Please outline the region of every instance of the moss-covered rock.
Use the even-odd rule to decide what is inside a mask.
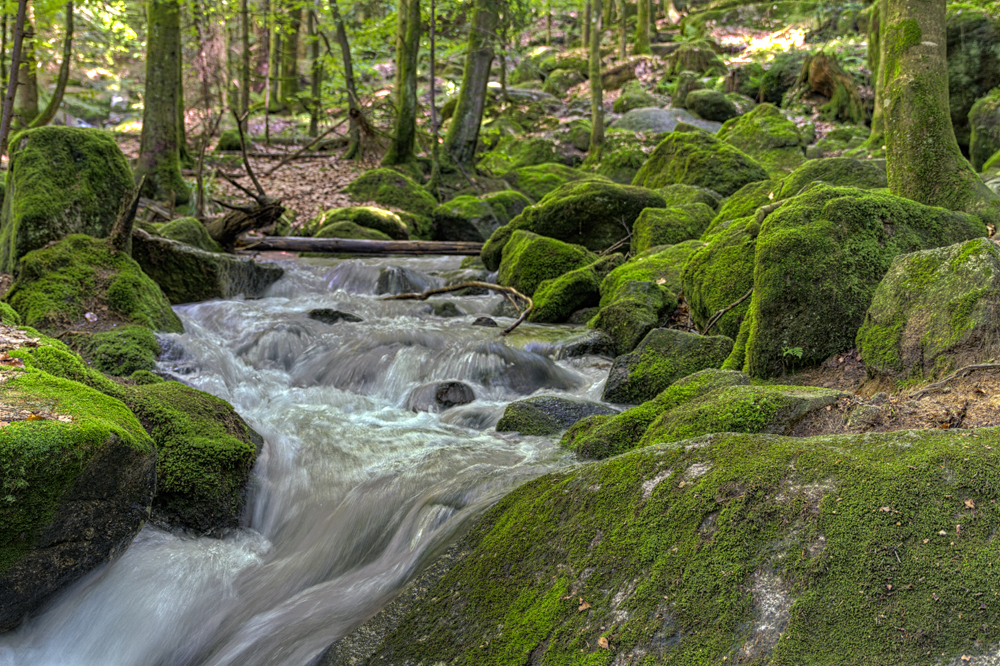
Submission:
[[[560,164],[542,164],[535,166],[519,168],[506,173],[503,178],[514,188],[524,194],[534,202],[540,201],[543,197],[560,186],[570,182],[582,180],[607,180],[602,177],[588,172],[579,170]]]
[[[796,196],[804,187],[814,182],[821,182],[829,185],[844,186],[866,189],[879,189],[888,187],[886,172],[868,161],[864,162],[848,157],[809,160],[786,177],[774,199],[781,200]]]
[[[240,134],[238,129],[230,129],[222,132],[215,147],[215,152],[221,152],[242,151],[242,146],[240,140]]]
[[[851,156],[856,152],[863,152],[867,155],[867,150],[864,146],[870,135],[870,129],[863,126],[856,126],[847,125],[836,127],[830,130],[814,145],[806,147],[806,158],[813,159],[829,157]]]
[[[622,117],[614,121],[612,125],[613,129],[624,131],[641,132],[655,134],[666,133],[674,131],[678,124],[678,120],[674,112],[654,107],[647,107],[627,111]]]
[[[123,402],[76,382],[54,376],[29,365],[24,369],[0,371],[6,423],[0,430],[0,596],[0,631],[9,631],[59,591],[125,551],[148,517],[156,483],[154,444]],[[31,421],[17,414],[33,415]]]
[[[979,238],[955,245],[897,256],[878,286],[857,337],[857,343],[869,374],[903,380],[914,378],[934,378],[966,365],[990,361],[1000,353],[1000,250],[986,238]]]
[[[726,76],[728,69],[716,52],[714,45],[705,40],[699,40],[684,44],[669,56],[667,66],[669,73],[676,76],[685,71],[693,72],[701,76]]]
[[[648,208],[643,211],[633,225],[633,232],[631,242],[631,253],[635,255],[658,245],[672,245],[700,237],[714,217],[714,211],[706,204],[699,203],[667,208]]]
[[[733,341],[725,336],[704,336],[671,329],[652,329],[631,353],[617,357],[610,371],[602,399],[609,402],[628,404],[639,404],[650,400],[677,380],[705,369],[719,368],[732,351]]]
[[[701,203],[706,204],[714,210],[718,209],[723,198],[715,191],[707,188],[683,184],[672,184],[659,188],[655,191],[664,198],[667,207],[677,206]]]
[[[596,256],[579,246],[565,243],[556,239],[536,234],[523,230],[515,230],[504,248],[498,275],[499,284],[512,287],[524,294],[531,296],[543,281],[558,277],[569,271],[591,264],[596,260]]]
[[[748,113],[725,123],[718,134],[719,138],[754,158],[774,177],[789,173],[805,161],[803,150],[803,139],[796,125],[791,121],[777,108],[770,104],[762,104]]]
[[[571,88],[586,80],[584,76],[579,72],[575,70],[558,69],[549,73],[545,80],[542,90],[557,97],[563,97],[567,92]]]
[[[529,138],[517,136],[506,136],[501,138],[495,147],[483,156],[479,163],[478,167],[498,176],[502,176],[513,170],[525,167],[551,163],[558,164],[572,163],[572,157],[565,154],[553,139],[539,136]],[[580,162],[578,157],[575,162]]]
[[[379,230],[362,226],[347,220],[341,220],[324,226],[315,233],[313,237],[322,238],[331,238],[365,240],[373,240],[388,241],[393,239],[391,237]],[[303,256],[329,256],[329,255],[321,253],[303,253]]]
[[[676,183],[688,184],[711,189],[725,196],[729,196],[748,183],[768,179],[767,172],[749,156],[705,131],[673,131],[659,144],[646,163],[636,175],[633,185],[642,186],[653,189]]]
[[[597,306],[600,301],[600,287],[607,274],[624,262],[621,254],[614,254],[583,267],[569,271],[557,277],[543,281],[538,286],[533,296],[534,307],[528,318],[529,321],[539,323],[562,323],[567,321],[573,313],[583,309]]]
[[[623,280],[618,283],[612,297],[587,324],[588,327],[600,330],[610,335],[614,342],[616,355],[626,354],[634,349],[648,333],[675,310],[678,304],[677,295],[658,281],[638,280]]]
[[[161,290],[126,253],[112,250],[107,241],[78,234],[69,236],[55,244],[29,253],[22,258],[18,275],[6,297],[9,304],[17,311],[25,325],[50,333],[89,325],[87,314],[104,323],[131,323],[162,331],[181,332],[182,325]]]
[[[203,224],[194,217],[186,217],[173,220],[159,227],[159,234],[166,238],[178,241],[209,252],[222,252],[221,246],[211,237]]]
[[[132,175],[127,161],[111,135],[101,130],[48,126],[19,133],[10,148],[10,162],[0,223],[0,272],[15,273],[17,260],[30,251],[73,234],[85,234],[95,237],[105,237],[109,234],[124,196],[133,186]]]
[[[725,80],[725,92],[730,93],[738,93],[754,100],[760,99],[760,82],[765,73],[763,66],[755,61],[732,67]]]
[[[786,93],[795,88],[809,52],[808,50],[794,49],[778,54],[770,63],[759,83],[762,90],[758,99],[763,96],[763,101],[775,105],[780,105]]]
[[[995,89],[988,95],[976,101],[970,109],[968,120],[970,128],[969,160],[975,170],[981,171],[983,166],[1000,148],[1000,90]]]
[[[153,371],[161,350],[155,335],[147,328],[140,326],[126,325],[108,331],[90,334],[84,333],[67,336],[67,343],[92,366],[104,374],[121,377],[127,377],[138,371]]]
[[[715,90],[701,89],[691,91],[686,95],[684,104],[688,110],[707,120],[724,123],[737,116],[738,112],[734,103],[723,93]]]
[[[698,90],[705,90],[705,85],[701,77],[697,72],[689,71],[682,71],[676,75],[675,79],[669,83],[667,87],[671,95],[671,106],[678,108],[686,108],[687,97],[689,93]]]
[[[507,224],[524,210],[531,202],[526,196],[514,190],[505,190],[479,197],[467,195],[457,197],[441,205],[434,213],[435,235],[443,240],[462,240],[474,237],[479,242],[486,240],[500,226]]]
[[[602,404],[551,396],[539,396],[516,401],[508,404],[496,427],[496,432],[518,432],[523,435],[545,436],[558,434],[582,419],[598,415],[616,415],[617,411]]]
[[[172,304],[198,302],[214,298],[232,298],[241,294],[248,298],[257,298],[284,274],[284,270],[275,264],[259,263],[248,257],[238,257],[226,254],[206,252],[168,239],[154,237],[140,230],[133,230],[133,255],[143,272],[156,283]]]
[[[601,459],[620,454],[637,447],[650,425],[661,415],[693,399],[722,388],[749,384],[749,377],[740,372],[712,369],[706,369],[677,380],[652,399],[613,416],[593,416],[582,420],[570,427],[560,441],[560,446],[575,451],[578,455],[589,458]]]
[[[437,204],[432,195],[416,182],[407,176],[388,168],[380,168],[367,171],[347,186],[344,191],[358,202],[372,202],[380,205],[399,209],[425,219],[429,220]],[[408,225],[411,237],[421,237],[416,226]]]
[[[309,228],[316,229],[315,237],[348,237],[346,236],[321,236],[319,232],[325,227],[341,222],[348,222],[358,226],[377,231],[391,239],[398,240],[409,240],[409,230],[398,214],[390,211],[370,206],[354,206],[350,207],[332,209],[320,214],[308,224]]]
[[[765,180],[748,184],[726,199],[721,204],[715,217],[703,235],[703,240],[709,240],[711,236],[727,228],[736,220],[752,216],[760,206],[772,203],[781,189],[782,181],[773,181]]]
[[[851,348],[876,288],[896,256],[922,249],[938,247],[986,235],[982,221],[974,216],[931,207],[889,195],[853,188],[840,188],[819,184],[783,204],[763,221],[756,243],[753,278],[754,291],[750,300],[745,372],[754,376],[771,376],[783,371],[787,348],[802,349],[801,363],[818,363],[835,353]]]
[[[631,81],[625,85],[620,94],[613,103],[613,111],[616,113],[625,113],[634,109],[653,107],[657,106],[658,102],[657,98],[645,90],[639,82],[635,81]]]
[[[21,323],[20,317],[14,309],[8,304],[0,301],[0,322],[12,326],[19,326]]]
[[[588,48],[576,48],[574,49],[551,50],[540,63],[540,69],[548,75],[558,70],[569,70],[577,73],[584,78],[589,78],[589,59]]]

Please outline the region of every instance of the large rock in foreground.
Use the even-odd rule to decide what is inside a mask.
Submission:
[[[76,382],[54,376],[29,366],[25,373],[0,373],[6,419],[12,419],[0,429],[0,478],[3,495],[0,507],[0,632],[10,630],[53,595],[98,566],[123,553],[148,517],[156,483],[156,449],[137,419],[122,402]]]
[[[358,634],[380,627],[368,649],[338,660],[336,648],[324,664],[468,664],[506,666],[512,663],[656,663],[682,665],[709,663],[818,664],[868,663],[925,666],[991,662],[1000,638],[1000,611],[989,595],[1000,584],[994,528],[1000,520],[999,434],[994,430],[980,430],[973,439],[960,432],[922,431],[803,438],[728,433],[634,451],[611,459],[544,476],[513,491],[485,514],[461,541],[432,580],[424,579],[407,612],[373,618]]]
[[[85,234],[95,237],[108,237],[123,199],[133,186],[132,175],[128,162],[110,134],[100,130],[49,126],[22,132],[11,146],[11,159],[0,221],[0,272],[16,273],[18,260],[27,253],[72,234]]]
[[[282,277],[284,270],[274,264],[258,263],[251,258],[204,251],[169,239],[155,237],[136,228],[133,232],[133,256],[143,272],[155,281],[172,304],[198,302],[214,298],[231,298],[242,294],[248,298],[259,298],[268,287]]]

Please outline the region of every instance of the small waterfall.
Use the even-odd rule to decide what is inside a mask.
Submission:
[[[519,484],[575,462],[551,438],[503,436],[491,431],[508,401],[538,393],[599,399],[608,364],[599,358],[553,359],[560,342],[580,333],[572,327],[524,325],[505,340],[496,328],[471,327],[473,318],[491,312],[501,299],[491,295],[448,297],[462,316],[436,317],[427,302],[379,300],[377,294],[442,285],[459,262],[453,258],[289,261],[286,274],[262,300],[213,301],[176,308],[187,333],[163,337],[162,373],[228,400],[266,440],[255,469],[244,527],[218,540],[145,528],[121,558],[100,568],[64,592],[18,630],[0,636],[0,666],[81,666],[306,665],[314,662],[327,646],[373,615],[486,508]],[[438,413],[406,411],[406,396],[418,385],[437,380],[461,380],[474,390],[476,401]],[[353,313],[364,321],[327,323],[310,318],[308,312],[321,308]]]

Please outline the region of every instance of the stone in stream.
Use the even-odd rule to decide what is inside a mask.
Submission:
[[[333,309],[325,308],[318,308],[309,311],[307,314],[308,318],[327,324],[334,324],[342,321],[350,323],[359,323],[364,321],[362,318],[354,314]]]
[[[473,326],[492,327],[498,327],[497,322],[491,318],[486,316],[482,316],[476,318],[471,325]]]
[[[381,269],[377,279],[375,293],[380,295],[385,294],[395,295],[405,293],[421,293],[437,286],[431,278],[417,271],[402,267],[392,266]]]
[[[615,358],[615,343],[613,338],[605,332],[600,330],[589,330],[585,333],[571,339],[559,345],[556,352],[557,360],[591,355],[609,358]]]
[[[513,402],[507,406],[503,415],[496,427],[496,432],[518,432],[523,435],[536,435],[541,436],[558,434],[580,420],[590,416],[616,414],[617,411],[605,405],[598,403],[551,396],[539,396]]]
[[[445,318],[450,318],[463,316],[463,314],[453,302],[449,301],[443,301],[441,302],[433,302],[427,305],[431,313],[435,316]]]
[[[406,402],[406,409],[416,412],[440,412],[455,406],[467,404],[475,400],[475,394],[471,387],[461,382],[455,381],[425,383],[413,389],[407,397]]]

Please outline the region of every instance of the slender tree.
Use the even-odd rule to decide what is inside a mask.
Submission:
[[[280,76],[278,87],[278,102],[287,108],[296,105],[299,93],[298,52],[299,36],[301,31],[303,8],[298,0],[292,0],[292,5],[287,12],[287,24],[281,39]]]
[[[583,28],[581,38],[581,47],[589,49],[590,43],[591,22],[592,12],[592,0],[585,0],[583,12]]]
[[[349,132],[349,144],[345,159],[352,159],[357,156],[360,150],[359,129],[355,118],[358,113],[358,100],[353,71],[353,64],[350,47],[344,23],[336,0],[329,0],[329,5],[336,28],[336,40],[340,48],[344,70],[345,86],[348,95],[349,115],[350,119]]]
[[[892,193],[923,203],[956,210],[975,210],[994,197],[960,152],[950,119],[946,46],[946,0],[887,0],[884,6],[886,12],[880,15],[880,69],[885,67],[883,103],[888,179]]]
[[[430,90],[429,100],[431,123],[432,155],[432,167],[431,176],[427,185],[427,189],[436,199],[440,200],[440,194],[439,190],[441,179],[440,146],[439,128],[436,104],[436,7],[435,0],[430,0],[429,47],[429,68]]]
[[[627,55],[626,49],[627,39],[626,0],[618,0],[618,55],[619,59],[625,59]]]
[[[638,55],[651,53],[650,46],[650,20],[651,0],[637,0],[637,22],[633,48],[633,54]]]
[[[462,84],[454,114],[445,142],[447,157],[461,165],[470,165],[474,163],[476,147],[485,106],[487,89],[491,67],[494,56],[493,37],[496,32],[498,21],[497,0],[477,0],[469,31],[468,44]]]
[[[601,0],[592,0],[593,6],[593,24],[591,28],[591,38],[589,54],[589,74],[591,93],[592,121],[592,130],[588,152],[587,163],[596,164],[601,161],[604,139],[603,112],[603,93],[601,75],[601,60],[600,47],[602,27],[601,22]]]
[[[421,29],[419,0],[400,0],[398,11],[396,55],[396,74],[395,89],[396,123],[394,135],[382,163],[388,166],[411,162],[415,157],[417,93],[417,64]]]
[[[35,46],[36,42],[34,22],[29,12],[26,24],[20,64],[18,71],[18,93],[15,99],[14,115],[18,127],[27,127],[39,114],[37,74],[38,65],[36,57]]]
[[[308,14],[309,22],[309,29],[311,65],[311,91],[309,137],[316,137],[318,133],[318,128],[321,105],[321,87],[323,75],[322,62],[320,58],[320,51],[318,21],[318,17],[315,11],[310,9]]]
[[[251,81],[250,74],[251,55],[250,46],[250,28],[248,0],[240,0],[241,46],[240,101],[240,109],[242,114],[248,114],[250,106],[249,102]]]
[[[72,0],[65,6],[65,32],[62,63],[61,63],[55,88],[49,102],[46,107],[31,123],[31,127],[45,126],[53,120],[61,104],[69,77],[72,51],[72,42],[74,30],[73,15],[75,11]]]
[[[178,203],[186,203],[189,198],[188,189],[181,176],[178,146],[178,93],[180,89],[180,52],[181,48],[180,29],[180,0],[147,0],[147,13],[146,81],[142,129],[136,177],[145,176],[143,191],[146,196],[162,200],[173,200]]]
[[[18,8],[14,28],[10,76],[5,93],[2,114],[0,114],[0,157],[7,152],[9,131],[10,130],[17,90],[16,78],[18,74],[23,45],[24,29],[27,11],[27,0],[18,0]]]

